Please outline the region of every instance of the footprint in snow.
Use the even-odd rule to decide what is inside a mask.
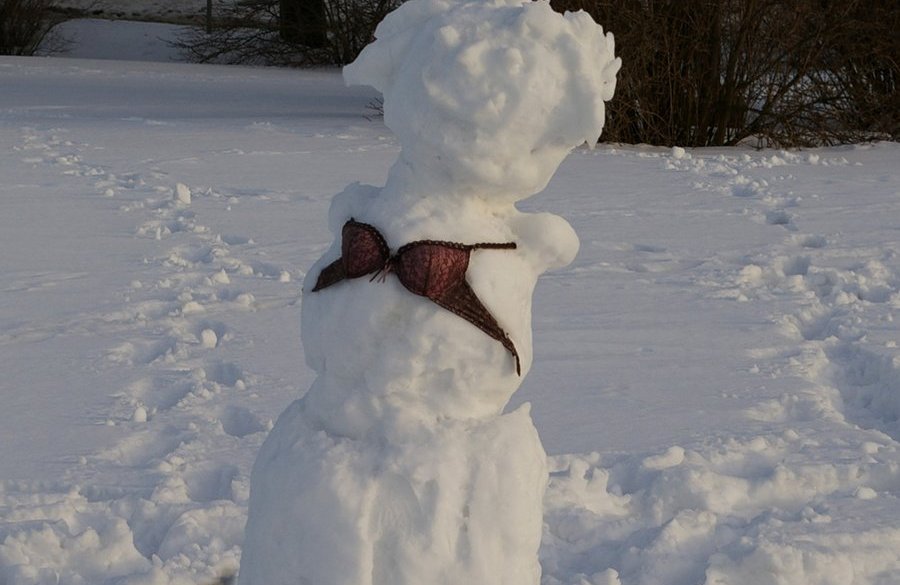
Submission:
[[[122,439],[118,445],[101,453],[98,458],[132,467],[144,467],[152,463],[161,461],[178,449],[182,444],[191,440],[193,433],[170,425],[159,432],[148,430],[133,433]]]
[[[136,404],[142,404],[152,412],[164,412],[173,408],[198,387],[198,382],[189,373],[182,370],[176,370],[152,377],[141,379],[131,384],[126,390],[126,395],[130,397],[130,401]]]
[[[633,247],[634,251],[638,252],[653,253],[664,253],[668,250],[664,247],[655,245],[647,244],[635,244]]]
[[[213,463],[204,465],[197,465],[189,469],[185,475],[185,481],[189,498],[193,501],[202,503],[220,500],[233,500],[232,482],[238,475],[238,469],[234,465]]]
[[[900,367],[900,360],[896,355],[884,354],[861,347],[855,343],[841,343],[825,350],[829,362],[835,367],[830,370],[832,381],[840,392],[846,407],[844,413],[849,421],[863,428],[879,430],[895,440],[900,440]]]
[[[804,248],[819,249],[826,247],[827,243],[827,239],[823,236],[819,235],[799,235],[799,234],[792,237],[792,243],[800,246]]]
[[[241,367],[236,364],[229,362],[222,362],[210,365],[205,368],[206,380],[225,386],[242,388],[245,386],[244,373]]]
[[[236,406],[227,406],[219,418],[224,432],[229,435],[238,438],[242,438],[248,435],[263,431],[267,428],[262,420],[248,409],[244,407]]]
[[[738,175],[732,182],[730,187],[732,196],[746,198],[765,194],[767,186],[764,181],[755,181],[743,175]]]
[[[125,342],[107,352],[107,360],[129,366],[138,365],[148,365],[158,361],[174,361],[180,354],[178,341],[175,337],[165,336],[161,339],[148,341],[133,340]]]
[[[217,241],[220,241],[230,246],[237,246],[249,244],[253,244],[254,242],[252,238],[236,235],[227,235],[221,234],[216,236]]]
[[[778,209],[774,210],[766,211],[765,217],[766,223],[770,225],[778,225],[790,230],[794,229],[792,216],[786,211],[782,209]]]

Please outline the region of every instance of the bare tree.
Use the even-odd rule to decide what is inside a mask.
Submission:
[[[785,145],[827,144],[871,138],[897,136],[899,35],[900,4],[893,0],[551,0],[557,10],[584,9],[616,35],[618,52],[623,59],[616,96],[609,106],[609,120],[604,135],[606,140],[689,146],[726,145],[753,138],[765,143]]]
[[[221,5],[211,34],[200,28],[194,29],[174,44],[196,62],[215,62],[301,66],[327,64],[345,64],[351,62],[372,38],[376,26],[388,12],[400,4],[400,0],[244,0],[238,3]]]
[[[50,0],[0,0],[0,54],[13,55],[33,55],[50,30],[51,25]]]
[[[848,105],[841,111],[843,124],[857,129],[866,137],[882,137],[900,140],[900,34],[900,5],[894,0],[870,0],[866,2],[854,2],[848,11],[840,32],[826,56],[828,63],[827,71],[832,72],[832,78],[828,80],[830,85],[837,85],[841,102]]]

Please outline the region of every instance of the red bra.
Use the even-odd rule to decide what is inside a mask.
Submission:
[[[393,256],[382,234],[375,227],[351,219],[343,225],[342,234],[341,257],[322,270],[312,291],[318,291],[345,279],[357,278],[372,274],[370,282],[380,276],[382,281],[391,273],[395,273],[403,286],[412,293],[423,296],[468,321],[502,344],[515,357],[517,374],[521,375],[520,360],[513,342],[477,297],[465,277],[471,251],[478,249],[516,249],[515,242],[463,244],[443,241],[421,240],[405,244]]]

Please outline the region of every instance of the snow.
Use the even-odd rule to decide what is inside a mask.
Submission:
[[[187,21],[197,22],[205,18],[207,0],[54,0],[54,7],[64,10],[82,14],[90,14],[99,18],[115,20],[120,23],[125,19],[136,21],[153,21],[144,23],[150,26],[143,30],[159,30],[154,23],[169,22],[181,23]],[[213,0],[214,15],[218,13],[226,2],[222,0]],[[120,38],[126,38],[123,34]]]
[[[66,42],[66,46],[60,56],[85,59],[93,59],[139,61],[183,61],[180,51],[171,45],[189,32],[189,27],[149,22],[137,22],[121,20],[106,20],[95,18],[80,18],[61,22],[53,28],[53,35]]]
[[[315,375],[301,360],[299,301],[306,269],[328,250],[332,237],[325,220],[330,199],[350,181],[383,185],[400,146],[380,121],[367,119],[372,91],[344,87],[338,72],[286,71],[173,64],[0,57],[0,347],[0,583],[206,583],[238,569],[248,502],[250,466],[278,414],[310,387]],[[892,143],[809,150],[674,149],[604,145],[571,153],[544,192],[518,206],[524,211],[552,211],[566,217],[582,240],[574,264],[540,278],[534,298],[534,363],[506,412],[530,401],[531,415],[549,457],[540,558],[544,585],[887,583],[900,582],[899,323],[900,301],[900,148]],[[175,204],[178,182],[191,189],[191,206]],[[204,307],[202,314],[182,311],[190,301]],[[204,330],[216,334],[216,347],[204,343]]]

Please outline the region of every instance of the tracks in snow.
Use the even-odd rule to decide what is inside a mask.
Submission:
[[[879,583],[900,580],[897,557],[900,535],[895,523],[900,486],[900,365],[893,314],[900,308],[900,239],[860,244],[858,236],[829,229],[829,215],[836,213],[878,214],[878,200],[871,197],[855,206],[855,193],[829,194],[841,200],[822,201],[809,184],[815,168],[827,176],[851,163],[841,155],[782,153],[693,156],[678,148],[660,161],[665,170],[675,172],[701,192],[714,193],[738,203],[741,217],[772,230],[772,242],[736,258],[711,258],[708,267],[685,277],[712,299],[763,304],[780,312],[770,315],[771,345],[755,348],[749,354],[763,389],[771,382],[783,393],[777,398],[761,398],[744,413],[755,422],[753,436],[708,437],[688,447],[677,446],[649,455],[568,455],[551,458],[551,481],[545,502],[546,527],[542,549],[545,585],[692,585],[698,583]],[[636,255],[665,256],[665,248],[637,246]],[[854,228],[874,219],[866,216]]]
[[[781,373],[793,373],[822,391],[803,397],[785,397],[782,401],[796,411],[809,410],[797,403],[808,399],[820,404],[824,395],[828,395],[835,416],[842,417],[850,424],[883,432],[895,440],[900,440],[900,359],[895,340],[873,338],[873,329],[893,322],[893,310],[900,307],[900,245],[898,241],[881,242],[869,249],[842,247],[840,233],[804,233],[804,211],[809,195],[799,196],[788,189],[796,181],[790,171],[795,166],[841,167],[850,164],[845,157],[824,158],[817,154],[802,155],[782,152],[754,160],[747,157],[719,157],[713,161],[689,158],[671,160],[671,168],[705,174],[711,173],[730,178],[714,189],[747,199],[749,216],[756,221],[783,228],[786,232],[780,245],[772,246],[772,253],[749,259],[734,279],[736,298],[747,301],[783,298],[791,309],[775,317],[789,346],[759,350],[759,355],[783,358],[774,367]],[[753,169],[762,168],[786,168],[778,183],[753,178]],[[770,414],[778,418],[790,418],[790,413],[774,408]]]
[[[237,568],[248,494],[250,463],[272,422],[270,416],[252,407],[257,390],[269,382],[263,375],[245,367],[240,355],[255,343],[241,328],[249,315],[292,304],[299,293],[298,272],[265,259],[250,236],[219,231],[204,224],[204,211],[221,214],[239,201],[239,195],[221,195],[212,188],[182,184],[160,169],[142,170],[111,168],[93,161],[94,149],[62,129],[45,131],[24,128],[18,153],[25,164],[50,166],[83,193],[119,202],[119,213],[133,220],[133,238],[146,250],[142,265],[133,267],[134,280],[122,283],[117,306],[77,316],[64,323],[23,324],[20,330],[5,333],[10,339],[66,331],[93,332],[118,341],[97,357],[93,367],[122,381],[120,386],[109,390],[113,398],[108,413],[96,421],[121,438],[99,453],[85,458],[56,486],[46,486],[55,494],[42,503],[28,493],[33,488],[8,486],[3,496],[30,511],[0,538],[0,557],[47,553],[47,538],[61,549],[80,550],[72,544],[85,529],[93,533],[95,551],[86,546],[79,553],[117,559],[97,574],[64,554],[57,567],[63,577],[108,579],[116,576],[161,571],[172,580],[208,581]],[[17,287],[61,286],[79,274],[35,276]],[[38,523],[33,526],[20,521],[61,515],[69,520],[50,529]],[[36,542],[36,530],[51,530],[43,542]]]
[[[710,298],[773,307],[770,342],[751,351],[760,385],[777,379],[784,394],[759,400],[744,414],[758,424],[755,436],[711,436],[649,454],[575,454],[552,458],[542,559],[546,585],[691,585],[702,582],[777,582],[772,567],[794,582],[839,582],[851,572],[862,583],[900,581],[896,556],[900,535],[894,523],[900,478],[897,341],[890,339],[900,286],[897,242],[859,243],[828,227],[819,199],[797,181],[815,168],[838,169],[849,163],[840,156],[781,153],[691,156],[677,151],[656,159],[666,174],[742,209],[735,222],[748,221],[773,235],[766,245],[735,258],[711,257],[699,264],[696,254],[642,242],[593,254],[605,262],[614,253],[623,262],[577,266],[574,270],[642,275],[644,286],[677,281]],[[109,427],[111,446],[86,459],[55,485],[0,484],[0,559],[42,558],[44,574],[12,574],[12,582],[199,582],[236,567],[246,504],[249,467],[271,418],[253,396],[275,386],[257,361],[243,358],[254,349],[250,323],[295,300],[300,274],[260,254],[252,234],[215,227],[229,205],[239,205],[248,192],[219,193],[214,186],[190,184],[147,162],[138,169],[118,167],[65,131],[23,129],[18,153],[26,164],[47,166],[86,197],[108,198],[133,227],[127,241],[143,250],[143,259],[120,285],[116,304],[59,322],[23,323],[4,331],[0,343],[74,332],[114,339],[90,366],[118,379],[109,407],[95,422]],[[11,285],[16,290],[41,290],[78,282],[86,275],[76,271],[23,276]],[[84,559],[111,561],[105,566]]]

